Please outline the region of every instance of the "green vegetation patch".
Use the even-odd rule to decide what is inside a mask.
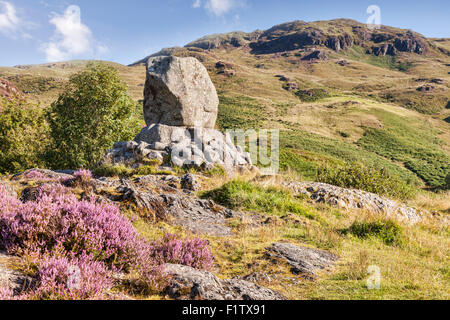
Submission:
[[[384,129],[367,128],[363,137],[358,141],[358,145],[368,151],[376,153],[391,160],[403,163],[407,169],[411,170],[431,187],[444,187],[446,176],[450,170],[450,157],[440,147],[441,142],[437,139],[435,130],[429,127],[419,126],[406,119],[391,114],[380,110],[375,113],[383,119],[383,123],[386,125]]]
[[[404,181],[408,183],[417,184],[418,180],[415,174],[385,158],[369,150],[361,148],[352,144],[299,130],[292,131],[280,131],[281,158],[281,167],[285,168],[294,164],[292,168],[302,175],[312,177],[311,172],[311,167],[306,167],[305,160],[320,165],[327,163],[331,165],[351,163],[359,161],[370,167],[384,168],[390,175],[399,177]],[[295,150],[316,154],[317,158],[306,158],[295,154]],[[283,156],[283,150],[290,150],[287,156]],[[295,160],[297,156],[301,158]]]
[[[312,89],[306,90],[299,90],[295,92],[295,95],[303,102],[315,102],[330,97],[329,93],[324,89],[316,88]]]
[[[374,66],[388,69],[393,70],[405,72],[409,70],[414,66],[413,63],[406,61],[401,61],[396,57],[388,55],[384,56],[380,56],[370,55],[366,54],[366,49],[359,46],[354,46],[346,52],[342,53],[342,55],[350,59],[363,62],[370,64]]]
[[[260,105],[257,101],[251,98],[243,96],[227,97],[220,95],[220,101],[217,124],[222,129],[233,129],[237,128],[242,129],[247,129],[260,128],[264,125],[266,111],[264,106]]]
[[[158,175],[170,175],[173,173],[169,171],[160,170],[156,167],[161,163],[157,162],[159,163],[145,165],[135,169],[128,167],[123,164],[115,164],[117,165],[106,164],[99,166],[93,170],[94,175],[104,177],[131,177],[135,176]]]
[[[382,240],[386,245],[397,246],[401,246],[404,242],[403,234],[401,226],[391,220],[386,220],[384,221],[362,222],[354,222],[348,229],[342,230],[342,233],[347,234],[351,234],[361,239],[365,239],[373,237]]]
[[[377,194],[400,199],[411,199],[416,195],[417,189],[411,185],[403,181],[396,176],[391,175],[383,168],[368,167],[360,163],[353,163],[340,167],[334,167],[326,166],[319,168],[317,176],[317,181],[322,182],[341,187],[358,189]]]

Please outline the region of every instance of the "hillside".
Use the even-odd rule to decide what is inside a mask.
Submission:
[[[115,274],[107,291],[109,299],[230,298],[278,299],[448,299],[448,216],[450,208],[447,180],[450,170],[450,39],[428,39],[412,31],[383,26],[380,30],[370,30],[363,24],[350,20],[308,22],[296,21],[249,33],[241,32],[207,36],[179,48],[167,48],[150,56],[165,55],[196,58],[206,67],[220,98],[217,129],[241,128],[246,129],[279,128],[281,141],[280,176],[259,176],[255,168],[243,170],[236,179],[218,168],[209,171],[163,166],[157,160],[140,167],[119,165],[96,168],[93,173],[84,170],[59,172],[31,169],[19,174],[0,176],[0,190],[9,221],[27,211],[35,218],[52,202],[52,222],[63,228],[65,221],[83,229],[85,224],[94,223],[98,242],[113,243],[117,248],[105,247],[107,252],[121,251],[110,260],[95,252],[106,264],[131,262],[127,245],[140,252],[143,238],[155,252],[170,251],[174,256],[168,269],[178,282],[164,292],[141,282],[143,278],[154,284],[152,260],[139,261],[136,272]],[[91,61],[69,61],[58,63],[0,68],[0,78],[12,82],[31,100],[46,108],[63,92],[70,76],[86,68]],[[144,125],[142,109],[147,57],[128,66],[103,61],[118,70],[137,106],[135,113]],[[16,262],[16,258],[0,253],[0,286],[3,274],[17,278],[16,270],[29,274],[30,261]],[[382,290],[368,290],[367,269],[375,265],[382,271]],[[58,234],[72,250],[78,250],[78,236],[88,245],[87,235],[75,232]],[[38,230],[49,246],[54,244],[52,225],[37,220],[38,227],[27,232]],[[135,155],[140,143],[117,143],[109,152]],[[78,215],[83,208],[89,208],[101,218],[89,221],[89,215]],[[186,261],[193,255],[201,256],[192,269]],[[18,236],[12,248],[29,244]],[[65,215],[65,200],[72,210]],[[188,258],[180,257],[180,250],[186,250]],[[209,290],[197,290],[199,283]]]
[[[449,102],[450,60],[446,47],[447,39],[428,39],[410,31],[387,27],[372,32],[362,24],[349,20],[335,20],[309,23],[297,21],[276,26],[266,31],[257,31],[249,34],[241,32],[205,37],[180,48],[165,49],[161,53],[196,57],[206,66],[218,90],[221,101],[219,123],[221,128],[244,127],[282,128],[283,157],[282,168],[291,167],[306,179],[312,179],[318,163],[332,161],[351,161],[358,160],[384,167],[405,179],[433,187],[441,186],[449,169],[450,133],[448,124],[450,116]],[[20,66],[13,68],[0,68],[0,76],[14,83],[31,99],[47,105],[57,97],[69,75],[82,69],[87,62],[74,61],[38,66]],[[144,59],[128,67],[113,63],[129,86],[130,93],[136,101],[141,100],[145,76]],[[399,48],[383,54],[376,49],[384,46]],[[410,45],[401,46],[403,42]]]

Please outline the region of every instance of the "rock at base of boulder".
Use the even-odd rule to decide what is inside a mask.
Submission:
[[[181,179],[181,187],[186,190],[195,191],[197,191],[201,189],[201,185],[198,180],[198,179],[195,175],[191,174],[185,174]]]
[[[286,300],[282,295],[274,291],[244,280],[233,279],[227,280],[220,280],[213,274],[207,271],[194,269],[188,266],[168,264],[165,269],[166,274],[170,277],[169,283],[164,291],[171,299],[186,300],[249,300],[253,301],[258,300]]]
[[[252,160],[250,154],[245,152],[241,148],[234,145],[231,136],[214,129],[200,128],[189,128],[169,126],[161,124],[156,124],[145,128],[137,135],[134,141],[130,142],[121,142],[115,143],[113,149],[109,150],[104,161],[112,163],[135,163],[146,159],[153,160],[157,160],[165,164],[180,167],[194,167],[199,168],[217,165],[223,167],[228,171],[236,167],[245,166],[252,167]]]

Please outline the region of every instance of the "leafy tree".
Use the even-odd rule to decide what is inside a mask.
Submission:
[[[43,156],[48,138],[48,132],[43,113],[38,105],[34,105],[23,99],[16,98],[10,99],[0,98],[0,174],[11,173],[16,173],[34,167],[39,167],[44,163]]]
[[[48,115],[48,120],[51,130],[52,144],[47,154],[50,166],[56,169],[71,168],[84,168],[93,167],[101,158],[114,142],[124,140],[130,140],[139,130],[138,120],[133,115],[136,109],[136,105],[128,94],[127,86],[120,78],[118,72],[112,67],[102,64],[90,64],[86,70],[76,74],[71,77],[67,88],[51,106]]]

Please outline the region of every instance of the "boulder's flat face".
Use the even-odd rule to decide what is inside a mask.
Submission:
[[[182,58],[165,56],[149,58],[147,65],[147,76],[144,93],[144,115],[147,125],[161,124],[172,126],[214,128],[217,118],[219,101],[216,90],[205,67],[196,58]]]

